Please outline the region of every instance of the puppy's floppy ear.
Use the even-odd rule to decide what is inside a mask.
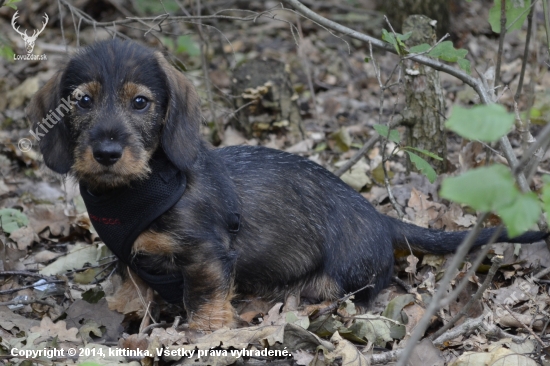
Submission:
[[[183,75],[170,64],[160,52],[156,52],[155,55],[159,64],[165,73],[168,85],[169,98],[165,120],[161,138],[161,144],[167,156],[173,164],[181,170],[188,170],[196,160],[202,145],[202,140],[200,134],[201,113],[200,112],[200,100],[192,84]]]
[[[54,171],[61,174],[66,174],[70,169],[73,164],[73,152],[71,148],[70,135],[67,127],[64,121],[64,115],[54,111],[62,104],[60,93],[60,83],[62,72],[58,72],[55,76],[50,79],[32,98],[27,110],[28,116],[32,125],[32,130],[39,143],[40,150],[43,155],[45,164]],[[46,119],[49,113],[51,118]]]

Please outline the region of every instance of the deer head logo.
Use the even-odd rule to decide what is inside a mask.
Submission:
[[[18,10],[13,16],[11,23],[13,28],[17,33],[21,35],[25,43],[25,47],[28,54],[32,53],[35,45],[35,42],[37,38],[45,28],[47,24],[49,19],[47,14],[44,15],[45,20],[43,23],[42,29],[38,30],[34,30],[32,35],[30,36],[27,35],[27,29],[23,32],[19,31],[19,26],[16,27],[16,20],[18,17]]]

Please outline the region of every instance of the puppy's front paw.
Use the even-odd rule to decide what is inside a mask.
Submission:
[[[226,300],[227,301],[213,301],[207,304],[202,305],[199,310],[188,315],[189,329],[204,332],[214,331],[224,327],[229,328],[234,328],[237,324],[237,316],[232,306],[230,301]]]

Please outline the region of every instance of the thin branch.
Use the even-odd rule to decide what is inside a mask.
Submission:
[[[21,305],[28,305],[36,303],[53,307],[56,305],[53,302],[44,300],[37,299],[33,297],[28,297],[30,298],[20,299],[13,299],[9,301],[1,302],[0,301],[0,306]]]
[[[504,40],[506,32],[506,0],[501,0],[501,9],[500,28],[499,45],[497,55],[497,61],[495,75],[495,86],[498,86],[500,82],[500,75],[501,65],[503,53],[503,48]]]
[[[0,291],[0,295],[10,294],[13,293],[26,289],[30,288],[34,288],[38,286],[42,286],[48,284],[62,283],[64,284],[67,282],[63,280],[46,280],[48,281],[38,284],[34,284],[23,286],[16,288],[5,290]]]
[[[328,306],[322,309],[311,317],[312,320],[316,319],[323,315],[331,312],[337,309],[340,305],[341,304],[348,300],[354,295],[370,287],[374,287],[374,285],[372,284],[374,277],[368,284],[359,289],[347,294],[343,297],[335,301]]]
[[[142,294],[138,285],[133,277],[132,272],[128,266],[127,269],[127,273],[135,288],[141,303],[144,308],[146,312],[143,317],[147,317],[148,314],[153,324],[157,324],[154,318],[150,315],[148,311],[149,305],[150,302],[146,302],[146,301]]]
[[[25,276],[39,278],[47,280],[50,279],[54,279],[56,278],[48,276],[40,275],[42,274],[26,271],[0,271],[0,276]]]
[[[441,302],[440,306],[443,307],[447,306],[458,297],[468,283],[467,279],[474,275],[476,270],[481,264],[490,250],[490,245],[486,245],[484,249],[481,251],[469,270],[467,272],[464,280],[459,283],[459,284],[448,297]],[[502,224],[495,229],[495,231],[489,239],[488,244],[494,243],[497,239],[503,229]]]
[[[519,343],[523,342],[525,338],[511,334],[504,331],[496,325],[491,325],[484,321],[485,313],[477,318],[467,320],[459,326],[452,329],[433,341],[433,344],[437,347],[443,347],[445,342],[456,338],[465,334],[471,333],[471,332],[480,328],[484,328],[482,333],[498,339],[509,338],[513,341]]]
[[[343,165],[334,172],[335,175],[340,176],[343,174],[358,162],[372,147],[379,140],[381,136],[377,132],[373,131],[373,134],[370,139],[366,141],[364,145],[359,149],[357,153],[353,156]],[[376,65],[376,62],[373,56],[372,46],[369,42],[369,46],[370,54],[371,58],[377,79],[379,83],[381,89],[388,88],[396,84],[385,86],[382,83],[380,75],[379,70]],[[390,129],[398,125],[399,121],[390,121],[388,128]],[[381,115],[383,108],[383,101],[381,101],[379,109],[379,120],[381,119]],[[395,71],[395,67],[391,74],[387,81],[391,80],[391,77]]]
[[[309,60],[302,44],[303,40],[303,35],[301,23],[299,15],[297,17],[298,38],[300,42],[298,46],[298,53],[300,57],[302,66],[307,79],[308,85],[309,90],[311,95],[310,99],[311,101],[313,111],[313,115],[316,120],[319,120],[319,116],[317,112],[316,94],[314,89],[312,77],[311,73],[312,73]]]
[[[502,262],[502,257],[498,256],[493,257],[493,262],[489,271],[483,283],[477,291],[476,293],[460,311],[447,323],[430,337],[433,340],[439,337],[454,325],[458,321],[467,314],[472,305],[476,303],[481,297],[485,291],[490,285]],[[468,277],[464,277],[464,282],[468,281]]]
[[[548,10],[547,0],[542,0],[545,23],[545,28],[547,43],[547,47],[550,54],[550,22]]]
[[[423,316],[413,330],[406,346],[397,364],[399,366],[405,366],[414,348],[430,324],[432,315],[435,314],[440,307],[440,303],[455,274],[455,270],[457,270],[460,264],[473,245],[475,238],[478,234],[481,228],[482,223],[488,215],[485,213],[479,216],[475,226],[467,235],[461,244],[447,269],[443,278],[439,283],[439,287],[432,298]]]
[[[514,97],[515,101],[519,100],[522,90],[526,68],[528,57],[529,59],[529,49],[531,37],[533,21],[534,7],[534,2],[531,6],[530,11],[527,17],[527,29],[525,45],[524,49],[524,53],[522,61],[522,65],[516,93]]]
[[[520,320],[511,310],[508,305],[504,305],[504,307],[512,317],[522,325],[524,329],[526,329],[539,343],[542,347],[546,347],[546,344],[538,337],[534,331]]]

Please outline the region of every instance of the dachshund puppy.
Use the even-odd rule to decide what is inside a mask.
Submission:
[[[130,41],[109,40],[84,48],[35,95],[28,110],[45,164],[55,172],[76,176],[91,220],[100,237],[119,258],[168,302],[184,303],[191,329],[213,330],[234,324],[235,316],[231,301],[237,295],[252,295],[279,301],[291,293],[315,300],[334,299],[367,286],[354,297],[360,305],[367,305],[390,281],[394,264],[393,249],[397,247],[439,254],[454,251],[468,232],[444,232],[414,226],[380,214],[359,194],[330,172],[308,159],[268,148],[241,146],[213,149],[201,137],[199,130],[201,122],[200,101],[191,83],[158,52]],[[510,240],[504,232],[498,240],[520,243],[536,242],[547,236],[541,232],[530,232]],[[485,244],[494,230],[485,229],[474,245]]]

